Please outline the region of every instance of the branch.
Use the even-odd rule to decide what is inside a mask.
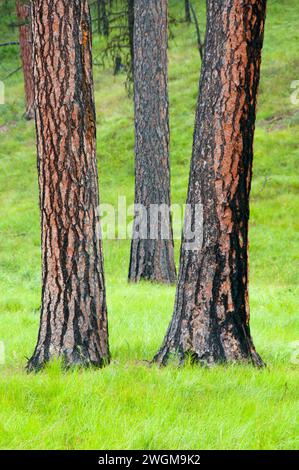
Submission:
[[[203,49],[204,45],[201,40],[201,36],[199,26],[197,17],[195,11],[191,2],[190,3],[190,9],[194,20],[196,31],[197,36],[197,40],[198,48],[201,59],[202,61],[203,59]]]
[[[13,41],[12,42],[0,43],[0,47],[15,45],[19,45],[19,42]]]
[[[7,80],[9,78],[14,74],[21,70],[22,68],[22,66],[19,66],[19,67],[11,72],[3,79],[1,80],[3,81]]]
[[[30,24],[30,22],[28,21],[21,21],[23,22],[19,21],[21,22],[13,23],[8,24],[8,27],[13,28],[19,28],[23,26],[29,26]]]

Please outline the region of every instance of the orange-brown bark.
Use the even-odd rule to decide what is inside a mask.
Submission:
[[[71,2],[64,0],[34,0],[33,5],[34,72],[35,89],[37,142],[41,217],[42,239],[42,298],[40,328],[37,346],[28,366],[29,370],[38,369],[52,357],[62,357],[67,365],[77,364],[101,366],[109,359],[107,316],[101,242],[97,236],[98,214],[97,210],[99,202],[96,157],[96,125],[93,88],[91,46],[91,25],[87,0],[75,0]]]
[[[25,95],[26,105],[25,118],[29,120],[34,119],[34,90],[32,66],[32,41],[31,24],[30,3],[25,3],[19,0],[16,3],[17,16],[20,23],[19,30],[19,36],[20,48],[22,64],[24,79]]]
[[[189,354],[194,361],[206,364],[218,362],[251,360],[255,365],[262,365],[262,360],[256,352],[250,333],[248,291],[248,239],[249,199],[252,171],[253,144],[256,110],[257,91],[259,80],[265,18],[266,0],[207,0],[207,25],[206,42],[196,119],[188,198],[187,202],[194,212],[196,205],[203,206],[203,243],[200,250],[188,251],[182,243],[180,272],[173,317],[162,347],[155,359],[160,363],[166,363],[170,353],[178,353],[182,361]]]

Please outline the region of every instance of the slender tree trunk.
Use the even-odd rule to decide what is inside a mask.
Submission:
[[[102,15],[101,8],[102,0],[97,0],[97,18],[98,34],[100,35],[102,32]]]
[[[134,11],[135,16],[134,27],[134,84],[135,106],[135,216],[129,272],[129,280],[135,282],[144,279],[158,282],[173,283],[176,278],[174,259],[172,227],[170,213],[169,127],[167,80],[167,38],[168,34],[167,13],[167,0],[135,0]],[[163,204],[165,212],[158,222],[155,219],[153,208]],[[157,234],[150,233],[155,226],[158,230]]]
[[[88,0],[33,0],[34,75],[35,85],[37,142],[42,236],[42,298],[40,328],[37,346],[28,366],[28,370],[36,370],[53,357],[62,357],[67,365],[77,364],[103,366],[109,359],[106,302],[101,244],[97,235],[98,227],[98,180],[96,160],[96,126],[93,90],[91,47],[91,28]]]
[[[193,18],[195,26],[196,33],[197,39],[198,50],[200,55],[201,61],[203,58],[203,53],[204,45],[201,40],[201,35],[199,27],[199,25],[196,13],[194,8],[192,4],[190,2],[190,8]]]
[[[185,0],[185,19],[187,23],[191,23],[191,15],[190,0]]]
[[[108,36],[109,34],[109,21],[107,9],[107,0],[102,0],[102,14],[103,32],[104,36]]]
[[[107,0],[97,0],[97,18],[98,30],[98,34],[103,34],[104,36],[108,36],[109,34],[109,19],[107,9]]]
[[[203,242],[200,249],[188,251],[185,238],[182,245],[179,279],[173,317],[163,344],[155,359],[159,364],[165,364],[171,353],[177,354],[183,362],[187,355],[196,362],[210,365],[218,362],[237,361],[249,361],[258,366],[263,364],[254,347],[251,337],[249,323],[248,278],[248,241],[249,197],[252,173],[253,141],[255,122],[257,92],[260,74],[261,52],[263,41],[266,0],[207,0],[207,25],[206,42],[196,119],[194,141],[187,203],[191,206],[191,214],[194,219],[195,207],[200,206],[203,212]]]
[[[34,89],[32,67],[32,43],[31,24],[30,3],[24,3],[20,0],[16,1],[16,7],[18,19],[20,23],[19,32],[19,37],[21,56],[24,79],[26,108],[25,117],[28,121],[34,118]]]
[[[128,22],[129,42],[130,53],[131,65],[131,76],[133,79],[134,71],[134,0],[128,0]]]

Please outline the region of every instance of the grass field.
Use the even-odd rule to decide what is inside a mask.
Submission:
[[[103,370],[62,372],[58,363],[52,363],[44,372],[28,376],[24,370],[26,359],[33,351],[38,331],[40,296],[40,236],[34,124],[21,119],[24,108],[22,76],[19,72],[6,81],[6,104],[0,107],[0,337],[5,347],[5,361],[0,366],[0,448],[31,449],[298,449],[299,373],[294,342],[299,346],[299,137],[299,104],[291,104],[291,82],[299,79],[299,12],[297,0],[269,0],[255,145],[254,177],[251,202],[250,251],[251,278],[250,291],[252,332],[257,349],[267,364],[267,369],[258,370],[245,366],[216,367],[210,370],[189,366],[178,369],[172,366],[162,369],[147,366],[142,360],[150,360],[161,343],[172,312],[175,288],[145,284],[135,286],[127,284],[130,241],[106,241],[104,247],[112,364]],[[102,202],[116,204],[119,195],[126,195],[129,204],[133,201],[134,168],[133,163],[133,123],[132,104],[123,86],[124,76],[113,77],[110,70],[95,68],[95,83],[98,126],[98,154]],[[182,24],[172,27],[173,38],[170,43],[171,160],[173,203],[185,203],[200,65],[193,28]],[[15,48],[0,48],[0,80],[18,65]],[[176,241],[176,257],[180,247]]]

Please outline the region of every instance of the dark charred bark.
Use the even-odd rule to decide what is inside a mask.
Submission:
[[[167,78],[167,43],[168,29],[166,0],[135,0],[134,41],[134,86],[135,108],[135,205],[136,211],[134,223],[134,233],[131,248],[131,253],[129,273],[129,280],[135,282],[144,279],[158,282],[173,283],[176,278],[174,259],[172,227],[170,213],[170,179],[169,156],[169,127]],[[158,230],[157,236],[150,235],[150,229],[155,226],[154,218],[151,213],[151,209],[163,204],[167,213],[161,222],[157,222]],[[142,205],[146,213],[141,217],[136,205]],[[146,233],[138,235],[144,226],[144,222],[147,227]],[[170,232],[165,236],[168,228]]]
[[[32,66],[32,44],[31,23],[30,4],[24,3],[20,0],[15,3],[16,5],[17,15],[20,23],[19,30],[19,39],[21,56],[23,73],[24,78],[25,96],[26,107],[25,116],[26,120],[30,120],[34,118],[34,90]]]
[[[88,0],[36,0],[32,2],[33,12],[34,69],[37,141],[42,237],[42,299],[40,327],[36,349],[28,364],[28,370],[37,370],[53,357],[62,357],[67,365],[93,365],[101,368],[109,359],[107,316],[101,242],[98,237],[98,180],[96,160],[96,126],[93,90],[91,47],[91,30]]]
[[[201,206],[203,213],[203,244],[198,250],[187,250],[184,237],[181,250],[180,271],[173,317],[163,344],[154,360],[165,365],[170,354],[177,354],[182,362],[188,356],[192,361],[209,365],[220,362],[249,361],[258,366],[264,365],[254,347],[250,332],[248,292],[248,241],[249,197],[252,173],[253,141],[255,123],[257,91],[259,80],[265,18],[266,0],[207,0],[207,24],[206,43],[196,117],[194,140],[187,202],[190,206],[193,219],[196,206]]]
[[[190,0],[185,0],[185,19],[187,23],[191,23],[191,15]]]

